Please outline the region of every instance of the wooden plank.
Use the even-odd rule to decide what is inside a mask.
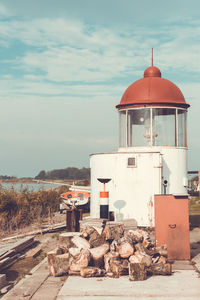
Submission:
[[[3,249],[2,248],[1,254],[2,254],[0,258],[0,270],[6,269],[7,268],[17,261],[20,255],[20,252],[24,251],[34,243],[34,236],[30,236],[32,237],[26,237],[18,241],[7,246]]]
[[[0,260],[1,260],[6,257],[9,256],[10,257],[16,253],[15,250],[12,249],[7,251],[2,255],[0,256]]]
[[[44,229],[40,229],[33,231],[22,234],[17,235],[9,237],[2,239],[2,241],[8,241],[13,239],[17,239],[25,237],[32,235],[36,235],[41,234],[48,233],[56,231],[63,229],[67,228],[66,227],[66,223],[57,223],[59,224],[55,224]]]
[[[0,274],[0,289],[4,287],[7,283],[6,276],[6,274]]]
[[[35,272],[32,271],[29,273],[33,274],[27,276],[20,281],[2,298],[5,300],[14,300],[12,299],[18,300],[27,299],[31,299],[32,297],[44,282],[48,277],[49,275],[49,271],[47,265],[47,260],[45,259],[44,261]]]
[[[17,261],[18,257],[19,259],[20,254],[17,254],[11,257],[7,257],[0,261],[0,271],[1,271],[7,268]]]
[[[22,239],[15,243],[13,247],[11,248],[17,252],[19,252],[26,249],[28,247],[34,243],[34,236],[29,236],[31,237],[26,237]]]
[[[42,249],[42,247],[43,246],[39,245],[33,249],[31,249],[26,253],[25,258],[33,258],[37,257],[40,253]]]

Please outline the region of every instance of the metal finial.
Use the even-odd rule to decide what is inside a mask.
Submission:
[[[153,65],[153,47],[152,49],[152,67]]]

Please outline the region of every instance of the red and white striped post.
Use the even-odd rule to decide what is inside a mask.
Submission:
[[[100,194],[100,218],[107,219],[109,218],[109,192],[105,190],[105,184],[109,182],[112,179],[106,179],[98,178],[98,181],[104,184],[104,191],[101,191]]]

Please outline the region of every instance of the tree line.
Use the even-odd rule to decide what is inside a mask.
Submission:
[[[13,180],[17,178],[14,176],[0,175],[0,180]]]
[[[81,169],[73,167],[67,167],[69,168],[61,169],[57,169],[49,171],[41,170],[37,176],[35,176],[35,179],[40,180],[48,179],[56,180],[54,179],[66,180],[64,179],[71,180],[89,180],[90,178],[90,168],[81,168]]]

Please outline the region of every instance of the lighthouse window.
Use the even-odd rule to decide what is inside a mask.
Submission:
[[[119,143],[120,147],[133,147],[154,146],[187,147],[186,126],[186,119],[187,113],[186,109],[178,108],[155,107],[147,108],[139,108],[123,110],[119,112],[120,119],[119,130]]]
[[[126,123],[126,111],[121,111],[119,117],[120,117],[119,122],[119,143],[120,147],[126,147],[126,126],[127,128]]]
[[[153,108],[152,121],[152,142],[153,146],[175,146],[176,144],[176,133],[175,135],[176,127],[176,121],[175,123],[176,117],[176,110],[172,108],[155,108],[154,110]]]
[[[183,147],[187,146],[186,143],[186,111],[184,110],[178,109],[178,146]]]
[[[147,109],[140,109],[130,110],[128,113],[128,145],[129,147],[142,146],[146,146],[150,145],[151,141],[150,116],[150,110],[149,108]]]

